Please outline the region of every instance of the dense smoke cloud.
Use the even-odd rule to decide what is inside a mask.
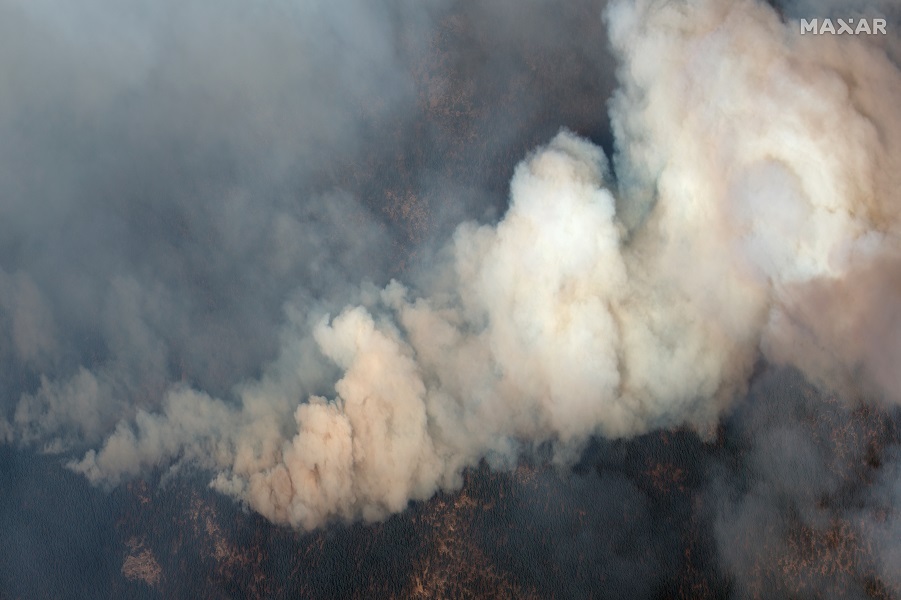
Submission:
[[[833,41],[806,43],[768,7],[750,2],[726,6],[712,1],[691,7],[613,4],[608,14],[614,47],[622,58],[622,89],[614,99],[612,116],[621,149],[616,170],[648,208],[628,232],[617,218],[605,157],[594,145],[565,132],[520,164],[511,183],[510,207],[498,226],[461,225],[444,262],[432,266],[435,290],[424,297],[394,282],[365,304],[314,324],[311,335],[319,351],[343,370],[332,397],[314,396],[290,408],[295,397],[279,389],[245,393],[239,409],[189,389],[169,393],[162,413],[140,413],[74,467],[96,480],[113,480],[186,453],[221,471],[214,485],[242,499],[273,520],[311,528],[333,517],[377,519],[455,483],[462,468],[486,456],[499,463],[512,463],[523,444],[555,443],[558,457],[572,456],[591,435],[630,436],[657,427],[687,424],[706,432],[743,388],[763,336],[771,357],[801,363],[817,379],[868,357],[854,355],[808,364],[789,326],[798,322],[790,302],[820,286],[838,285],[891,250],[895,219],[889,199],[899,157],[883,144],[874,123],[890,134],[899,126],[887,99],[900,82],[893,65],[863,41],[844,42],[844,53]],[[803,330],[828,347],[832,316],[819,310]],[[856,74],[862,82],[849,88],[839,76]],[[873,365],[872,384],[884,384],[879,365]],[[283,430],[289,411],[297,430]],[[859,301],[856,294],[841,304],[848,310]],[[827,118],[841,124],[840,129],[821,126]]]
[[[413,93],[384,41],[391,38],[390,25],[358,5],[347,12],[363,18],[351,31],[334,33],[359,40],[357,47],[328,36],[299,35],[291,20],[291,7],[261,12],[235,2],[211,14],[202,3],[146,3],[130,7],[98,0],[76,8],[52,2],[1,3],[4,91],[0,114],[3,139],[0,181],[3,191],[2,268],[5,345],[3,380],[7,398],[22,397],[9,417],[25,441],[52,439],[57,447],[98,442],[118,420],[140,407],[155,407],[171,383],[181,378],[220,395],[241,379],[254,376],[275,355],[284,301],[344,296],[342,285],[385,271],[391,242],[365,206],[345,191],[297,185],[327,161],[351,154],[361,118],[354,116],[367,97],[392,95],[383,112],[410,102]],[[344,68],[331,68],[318,56],[326,55]],[[293,200],[299,192],[311,199],[301,204]]]
[[[0,431],[6,439],[58,452],[89,449],[69,465],[96,483],[113,485],[155,467],[198,466],[214,473],[212,484],[275,522],[310,530],[333,520],[379,520],[461,482],[462,471],[484,459],[495,468],[514,465],[521,455],[550,448],[554,463],[570,465],[594,436],[615,439],[684,426],[713,441],[725,415],[728,433],[745,454],[711,467],[710,511],[722,568],[750,595],[795,593],[747,569],[764,550],[793,565],[795,545],[845,529],[877,549],[853,570],[804,584],[824,594],[877,578],[892,591],[897,543],[872,524],[884,510],[889,530],[897,531],[897,453],[879,447],[880,465],[860,476],[874,443],[864,433],[899,403],[899,216],[894,196],[901,185],[901,82],[894,36],[801,36],[797,18],[812,9],[801,2],[778,11],[758,1],[612,2],[604,12],[620,84],[609,105],[615,153],[565,129],[515,167],[504,216],[461,223],[442,246],[448,221],[483,216],[477,206],[492,181],[453,182],[431,169],[413,187],[469,195],[441,214],[415,268],[391,269],[392,252],[418,235],[381,219],[364,199],[374,184],[349,174],[380,121],[406,125],[401,115],[420,99],[410,71],[441,6],[396,2],[383,12],[349,1],[311,16],[285,4],[260,11],[230,3],[210,24],[199,3],[145,5],[147,23],[97,0],[75,16],[56,12],[53,3],[1,4],[3,40],[46,38],[66,49],[38,47],[20,68],[3,70],[16,89],[0,106],[1,147],[0,186],[9,191],[1,230],[0,294],[3,385],[16,398]],[[759,361],[792,366],[822,390],[805,394],[745,393]],[[501,46],[556,44],[558,21],[547,30],[528,20],[496,30]],[[509,122],[484,156],[493,161],[522,134]],[[854,419],[839,456],[823,442],[848,414]],[[770,513],[784,517],[743,546],[729,546]],[[93,65],[92,79],[68,79],[77,60]],[[508,9],[500,1],[472,11],[474,21]],[[444,103],[440,80],[424,92],[429,107]],[[315,36],[312,24],[329,23],[332,37]],[[84,32],[98,29],[110,34],[94,43]],[[846,507],[846,488],[863,483]],[[413,214],[422,207],[404,203],[397,211]]]

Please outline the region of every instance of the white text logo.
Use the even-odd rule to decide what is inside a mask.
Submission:
[[[822,20],[816,19],[809,20],[805,19],[801,19],[801,35],[809,33],[816,34],[833,34],[837,35],[846,34],[854,35],[867,34],[886,34],[886,20],[881,18],[867,19],[860,19],[855,22],[854,18],[844,19],[831,19],[827,18]]]

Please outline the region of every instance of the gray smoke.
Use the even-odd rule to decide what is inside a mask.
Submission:
[[[809,364],[790,325],[797,325],[829,348],[834,319],[807,323],[795,315],[794,300],[820,286],[840,285],[894,250],[895,217],[886,198],[897,176],[898,154],[883,146],[872,121],[890,133],[899,127],[895,112],[885,100],[900,83],[896,69],[864,41],[820,42],[806,43],[768,7],[749,2],[726,6],[711,1],[690,7],[613,4],[608,13],[612,41],[622,59],[620,88],[611,113],[620,146],[618,170],[648,210],[629,231],[617,218],[606,160],[599,149],[565,131],[521,164],[513,177],[509,210],[497,226],[465,224],[457,229],[445,261],[432,265],[433,289],[426,294],[395,283],[369,293],[368,302],[315,322],[309,342],[343,371],[332,396],[313,395],[298,403],[298,390],[275,381],[248,385],[236,407],[189,388],[169,392],[161,412],[142,412],[74,466],[94,480],[115,480],[176,456],[188,456],[220,471],[213,485],[244,500],[271,519],[311,528],[332,517],[377,519],[457,483],[461,469],[487,456],[497,464],[512,464],[522,444],[555,443],[560,461],[573,456],[591,435],[629,436],[655,428],[689,424],[704,433],[743,389],[762,339],[769,358],[807,366],[811,378],[824,378],[867,358],[859,352]],[[838,78],[856,67],[863,83],[850,88]],[[846,312],[867,301],[865,295],[842,302]],[[865,322],[850,322],[849,329],[866,334]],[[821,126],[826,117],[842,124],[841,129]],[[296,376],[302,385],[313,378],[302,371]]]
[[[474,99],[447,99],[443,80],[418,91],[412,73],[442,6],[394,2],[379,10],[353,1],[303,8],[276,2],[264,10],[231,3],[213,16],[199,3],[147,3],[141,16],[98,0],[67,14],[52,3],[0,4],[2,44],[33,51],[2,69],[13,91],[0,104],[0,189],[5,190],[0,273],[4,386],[16,395],[2,430],[7,439],[61,453],[89,449],[69,465],[94,482],[111,485],[155,467],[199,466],[214,473],[211,484],[276,522],[310,530],[334,519],[375,521],[460,484],[462,471],[484,459],[499,469],[538,447],[551,447],[556,464],[570,465],[593,437],[626,438],[662,428],[688,427],[708,441],[746,391],[757,361],[793,366],[822,391],[840,394],[836,414],[853,413],[859,402],[886,411],[898,406],[898,302],[899,216],[894,197],[901,184],[901,82],[894,36],[801,36],[797,17],[812,10],[802,2],[780,14],[762,1],[616,1],[604,12],[620,84],[609,105],[614,155],[566,129],[526,156],[513,171],[506,213],[496,222],[479,212],[490,180],[457,182],[434,169],[391,190],[389,214],[400,214],[407,230],[375,214],[365,199],[375,183],[353,183],[366,156],[356,145],[388,133],[418,101],[441,114]],[[799,427],[794,400],[759,409],[768,419],[746,436],[751,450],[742,467],[763,482],[743,487],[740,474],[717,474],[710,495],[725,498],[714,517],[724,568],[751,594],[758,576],[741,571],[749,556],[723,542],[791,501],[798,513],[790,525],[773,525],[750,548],[782,548],[795,532],[828,530],[814,507],[821,496],[836,496],[854,468],[823,452],[818,434]],[[890,452],[856,508],[830,512],[856,528],[897,498],[896,464]],[[536,18],[473,34],[505,47],[556,45],[565,22]],[[476,106],[472,134],[488,136],[495,117],[501,135],[479,155],[490,162],[516,145],[524,127]],[[892,536],[876,532],[872,573],[894,587]],[[461,195],[428,224],[416,194]],[[418,266],[391,270],[397,246],[422,244]],[[468,14],[475,22],[509,10],[499,1]],[[460,61],[512,60],[488,53]],[[475,218],[458,225],[444,244],[450,220]],[[511,114],[530,114],[529,96]]]
[[[722,570],[733,580],[736,591],[744,597],[896,597],[901,591],[897,574],[897,451],[898,445],[897,412],[892,416],[865,406],[850,406],[845,401],[817,390],[793,370],[771,370],[757,379],[748,398],[729,420],[729,443],[724,454],[716,461],[705,496]]]

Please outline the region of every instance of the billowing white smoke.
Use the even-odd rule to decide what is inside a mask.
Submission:
[[[523,447],[549,442],[564,462],[592,435],[619,437],[684,423],[706,433],[743,387],[761,347],[771,360],[794,362],[823,384],[850,385],[864,363],[872,395],[883,398],[892,379],[874,357],[890,362],[901,357],[896,340],[879,347],[893,353],[886,360],[861,337],[895,313],[878,314],[885,301],[850,283],[877,280],[897,248],[898,222],[894,197],[901,181],[901,132],[894,101],[901,96],[901,75],[871,38],[801,36],[797,23],[783,23],[769,6],[756,1],[616,2],[608,10],[611,39],[621,60],[621,88],[610,109],[618,146],[615,183],[601,149],[565,131],[520,164],[511,183],[509,211],[497,226],[461,224],[441,264],[433,265],[428,290],[411,290],[395,282],[382,291],[363,289],[364,302],[314,324],[311,336],[293,340],[268,376],[239,390],[240,407],[185,388],[171,391],[161,413],[140,412],[132,423],[122,423],[102,448],[72,466],[95,481],[110,482],[179,457],[217,471],[213,486],[242,500],[272,520],[310,529],[334,518],[376,520],[458,483],[462,468],[484,458],[497,465],[510,464]],[[331,397],[321,397],[322,355],[342,370]],[[817,311],[838,288],[853,310],[836,322],[834,311]],[[846,336],[857,342],[837,349]]]

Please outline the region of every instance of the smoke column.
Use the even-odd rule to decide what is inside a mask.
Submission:
[[[798,20],[758,1],[701,0],[690,2],[612,1],[603,13],[618,64],[619,87],[608,106],[616,145],[613,157],[565,129],[518,164],[509,187],[509,206],[497,223],[466,222],[456,227],[449,242],[409,275],[413,283],[362,284],[369,272],[386,272],[376,259],[385,244],[375,226],[342,227],[349,215],[366,212],[339,191],[314,204],[312,220],[342,232],[339,255],[323,251],[318,262],[337,261],[328,286],[291,293],[287,281],[316,269],[292,255],[290,243],[335,249],[334,240],[316,240],[322,230],[280,206],[249,224],[218,214],[224,236],[233,228],[256,227],[251,239],[263,243],[269,230],[279,231],[278,248],[267,254],[262,305],[287,300],[287,325],[265,333],[281,342],[278,358],[256,373],[252,362],[265,350],[239,351],[193,339],[165,339],[156,331],[190,326],[192,311],[182,311],[167,292],[120,276],[105,303],[109,327],[133,323],[122,335],[142,343],[101,369],[80,368],[63,382],[42,375],[56,366],[55,309],[25,272],[0,272],[0,304],[9,319],[14,355],[42,374],[36,391],[23,394],[3,431],[6,438],[56,451],[93,446],[69,465],[97,484],[113,485],[153,467],[198,466],[214,473],[211,485],[277,522],[308,530],[335,520],[378,520],[461,483],[462,471],[484,459],[495,468],[512,467],[522,455],[550,448],[553,462],[570,465],[593,437],[626,438],[662,428],[689,427],[708,440],[747,390],[758,361],[794,367],[821,389],[847,399],[843,414],[861,403],[892,411],[901,401],[899,210],[896,195],[901,186],[901,75],[893,36],[801,36]],[[198,385],[175,384],[165,378],[168,345],[180,345],[188,357],[212,351],[234,359],[243,381],[230,389],[217,388],[214,369]],[[740,517],[776,502],[767,492],[747,491],[747,497],[727,505],[717,522],[722,540],[730,536],[729,514]],[[872,491],[880,506],[893,505],[898,495],[896,453],[889,452]],[[897,587],[891,568],[899,550],[888,532],[872,538],[880,550],[872,569]],[[749,468],[764,481],[784,481],[764,450],[753,451]],[[299,123],[296,131],[327,145],[344,147],[343,131],[313,131]],[[872,522],[871,500],[841,517]],[[727,473],[711,486],[714,496],[731,487],[742,487]],[[101,76],[127,87],[129,79],[110,64]],[[74,301],[88,307],[90,294],[72,281]],[[138,390],[151,390],[164,400],[127,401]],[[790,405],[767,404],[767,414],[796,414]],[[736,571],[743,557],[723,551],[723,563]],[[751,430],[741,433],[753,449],[767,447]],[[351,87],[362,97],[377,82],[362,80]],[[228,192],[236,207],[252,202],[237,189]],[[227,329],[227,319],[212,318],[210,327]],[[167,323],[170,305],[183,322]],[[789,432],[784,439],[801,439],[809,433]],[[223,258],[223,282],[232,276]],[[311,108],[328,118],[329,106]],[[829,470],[813,458],[810,469]],[[153,315],[148,322],[128,313]],[[240,331],[228,343],[241,345]]]
[[[212,484],[276,522],[312,529],[334,518],[375,520],[458,484],[461,470],[483,458],[497,466],[514,464],[519,453],[549,442],[561,463],[573,459],[590,436],[617,438],[687,424],[705,436],[744,388],[760,350],[770,361],[796,364],[812,379],[831,386],[865,385],[870,399],[897,402],[896,304],[885,300],[896,265],[898,218],[892,201],[901,168],[896,98],[901,97],[901,76],[883,49],[868,38],[801,37],[796,22],[784,22],[764,3],[707,1],[690,3],[614,2],[605,12],[622,82],[610,108],[616,139],[615,174],[600,148],[565,131],[527,157],[513,174],[508,211],[496,225],[464,223],[415,289],[394,281],[382,290],[363,286],[360,305],[336,306],[332,315],[295,315],[300,338],[287,339],[282,356],[264,378],[241,386],[234,404],[185,386],[170,389],[161,408],[123,420],[99,447],[71,465],[93,481],[112,483],[178,457],[219,472]],[[98,394],[92,375],[84,372],[69,395]],[[322,380],[323,361],[340,370],[332,392]],[[42,398],[24,400],[16,417],[27,426],[28,405]]]

